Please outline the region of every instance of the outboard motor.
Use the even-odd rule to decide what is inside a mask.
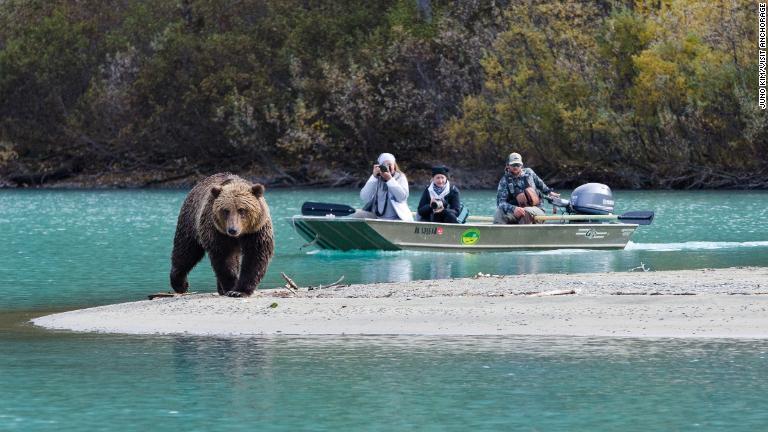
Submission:
[[[599,215],[605,215],[613,213],[614,207],[614,202],[611,190],[607,185],[596,183],[588,183],[575,188],[570,196],[570,206],[576,214]]]
[[[613,215],[614,202],[611,190],[607,185],[596,183],[587,183],[574,189],[569,200],[553,197],[545,196],[544,198],[556,207],[563,208],[567,214],[586,215],[586,217],[581,217],[577,220],[590,220],[589,216]],[[632,211],[610,217],[627,224],[648,225],[653,221],[654,215],[654,211]],[[552,213],[556,213],[555,208]]]

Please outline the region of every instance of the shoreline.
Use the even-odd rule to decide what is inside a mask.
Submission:
[[[47,178],[40,173],[20,183],[0,174],[0,189],[58,189],[62,190],[79,189],[190,189],[200,180],[210,175],[228,170],[197,171],[182,173],[174,171],[150,170],[126,173],[107,172],[95,173],[77,173],[61,178],[51,177]],[[299,188],[339,188],[360,189],[370,175],[368,171],[356,173],[334,170],[316,178],[303,177],[297,172],[295,177],[288,177],[283,174],[257,172],[250,170],[234,170],[230,171],[253,182],[261,183],[270,189]],[[461,188],[483,190],[496,188],[500,174],[500,169],[477,169],[469,170],[455,169],[455,174]],[[415,168],[407,172],[411,187],[428,187],[431,176],[429,169]]]
[[[59,178],[51,174],[30,174],[28,181],[13,181],[11,173],[0,172],[0,189],[36,189],[69,190],[91,189],[102,190],[127,189],[190,189],[200,180],[216,172],[229,171],[226,169],[179,173],[178,171],[144,170],[125,172],[98,172],[78,173]],[[260,182],[270,189],[309,188],[339,188],[360,189],[369,175],[367,171],[351,173],[344,171],[333,170],[323,176],[315,178],[302,178],[298,172],[294,178],[278,174],[235,169],[230,171],[253,182]],[[501,173],[501,168],[463,169],[456,167],[452,172],[452,179],[461,190],[496,190]],[[583,181],[573,177],[556,175],[546,180],[548,185],[555,188],[570,189],[590,181],[606,182],[598,177]],[[420,166],[406,171],[411,187],[422,188],[428,186],[431,178],[430,170]],[[631,184],[614,180],[612,187],[617,190],[652,190],[657,191],[688,190],[684,187],[674,188],[649,184],[645,185]],[[718,183],[711,185],[702,184],[697,190],[728,190],[759,191],[766,190],[766,187],[746,187],[741,183],[729,184]]]
[[[32,324],[49,329],[122,334],[173,334],[209,336],[292,335],[410,335],[447,336],[506,335],[682,338],[768,338],[768,267],[737,268],[649,272],[570,274],[529,274],[510,276],[481,275],[471,278],[354,285],[311,290],[303,288],[293,295],[286,289],[259,290],[250,298],[242,299],[221,297],[213,292],[117,304],[48,315],[31,320]]]

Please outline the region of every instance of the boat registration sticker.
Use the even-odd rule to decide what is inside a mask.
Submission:
[[[479,241],[480,237],[480,231],[476,228],[471,228],[463,232],[461,236],[461,243],[465,245],[471,245],[475,244]]]

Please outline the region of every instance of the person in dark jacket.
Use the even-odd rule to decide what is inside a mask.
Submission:
[[[458,188],[450,184],[447,176],[449,169],[444,166],[436,166],[432,168],[432,181],[422,194],[418,207],[419,220],[424,221],[448,223],[459,223],[457,218],[461,210],[460,196]]]

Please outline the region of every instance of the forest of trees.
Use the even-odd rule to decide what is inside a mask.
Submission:
[[[33,185],[81,176],[111,175],[148,185],[228,170],[286,185],[305,184],[350,185],[362,180],[380,151],[393,152],[404,169],[419,172],[435,162],[447,163],[477,185],[494,186],[508,152],[517,151],[553,186],[568,186],[597,180],[620,188],[768,188],[768,118],[757,102],[757,3],[746,0],[545,1],[533,0],[0,0],[0,185]]]

